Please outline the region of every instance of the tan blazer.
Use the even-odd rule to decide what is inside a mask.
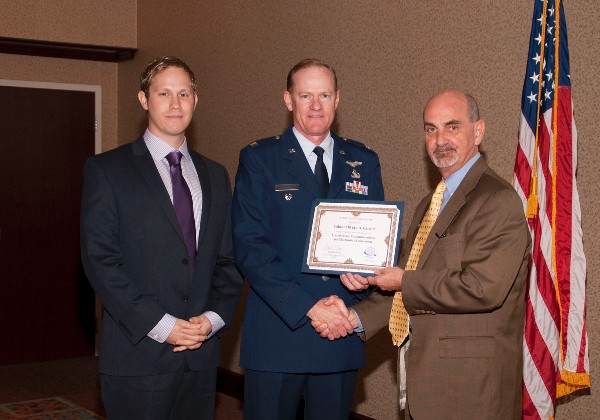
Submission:
[[[439,216],[425,244],[416,270],[405,272],[402,285],[403,298],[411,321],[411,344],[406,356],[407,380],[407,398],[410,415],[416,419],[521,419],[522,353],[526,281],[531,241],[521,201],[511,185],[489,168],[482,156],[470,170]],[[354,306],[364,326],[366,339],[388,325],[392,295],[376,290],[369,298]],[[431,197],[431,192],[416,208],[399,265],[404,268],[420,222],[426,211]]]

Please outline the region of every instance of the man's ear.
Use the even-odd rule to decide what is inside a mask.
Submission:
[[[141,105],[146,111],[148,110],[147,99],[145,94],[143,91],[139,91],[138,94],[138,99]]]
[[[479,146],[481,144],[485,131],[485,121],[481,119],[477,121],[476,120],[474,129],[475,131],[475,145]]]
[[[293,111],[293,103],[291,98],[291,94],[290,92],[286,90],[283,95],[284,102],[286,106],[289,111]]]

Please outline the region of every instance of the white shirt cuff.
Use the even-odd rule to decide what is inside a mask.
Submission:
[[[225,326],[225,323],[221,317],[216,313],[212,311],[206,311],[201,315],[205,315],[209,320],[211,324],[212,331],[211,332],[207,338],[208,339],[218,332],[221,329]]]
[[[159,322],[147,335],[147,336],[160,343],[164,343],[175,325],[177,319],[171,315],[167,313],[162,318]]]

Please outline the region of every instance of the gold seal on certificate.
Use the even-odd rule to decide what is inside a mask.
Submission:
[[[403,202],[392,202],[323,200],[314,202],[311,227],[308,234],[303,267],[303,272],[328,273],[338,274],[350,272],[363,273],[372,273],[374,269],[396,265],[401,232],[401,225],[403,214]]]

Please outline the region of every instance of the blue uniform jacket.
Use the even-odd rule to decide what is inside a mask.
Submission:
[[[242,149],[236,180],[232,216],[236,265],[251,285],[246,306],[241,346],[241,367],[255,370],[279,372],[336,372],[354,369],[364,366],[364,351],[362,341],[355,334],[333,341],[322,338],[314,331],[306,314],[319,299],[334,294],[342,298],[348,307],[365,297],[365,293],[353,293],[344,288],[337,276],[300,273],[313,200],[319,197],[319,189],[314,175],[290,126],[283,135],[256,141]],[[349,200],[384,200],[384,195],[378,155],[359,142],[340,138],[331,132],[334,143],[333,169],[327,198]],[[356,181],[368,187],[368,195],[346,192],[346,183]],[[346,162],[363,162],[354,167]]]

